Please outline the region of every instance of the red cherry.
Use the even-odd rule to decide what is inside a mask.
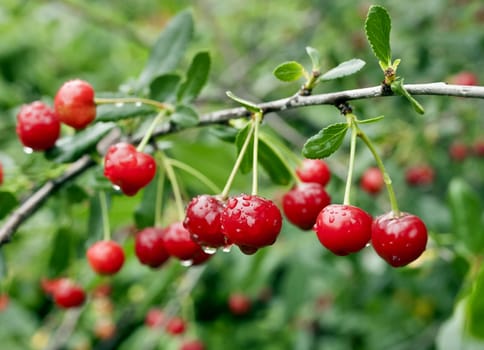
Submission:
[[[237,292],[239,293],[233,293],[229,296],[228,303],[229,308],[230,312],[234,315],[240,316],[245,315],[249,312],[250,312],[252,305],[252,303],[249,297],[243,293]]]
[[[199,245],[194,241],[192,239],[189,232],[184,228],[182,222],[175,222],[167,227],[163,238],[166,250],[170,255],[179,259],[183,261],[191,261],[194,257],[196,255],[203,251],[200,245]]]
[[[318,238],[322,245],[337,255],[342,256],[357,252],[364,248],[371,238],[372,216],[360,208],[349,205],[333,204],[325,207],[319,214],[315,225],[315,229]]]
[[[188,340],[181,344],[180,349],[181,350],[205,350],[205,347],[203,342],[199,340]]]
[[[384,186],[384,178],[382,173],[379,168],[375,167],[369,167],[363,174],[360,181],[360,187],[366,192],[372,195],[378,194]]]
[[[122,267],[124,263],[125,257],[122,247],[118,243],[111,241],[103,240],[105,241],[99,241],[93,244],[87,251],[87,258],[92,269],[97,273],[103,275],[112,275],[117,273]]]
[[[462,85],[469,85],[471,86],[478,85],[478,82],[477,77],[474,73],[466,71],[462,71],[450,77],[449,82],[453,84]]]
[[[8,294],[3,293],[1,294],[0,295],[0,312],[4,311],[8,306],[10,299]]]
[[[472,149],[474,154],[479,157],[484,157],[484,139],[477,139],[473,144]]]
[[[330,196],[328,195],[323,186],[317,183],[299,183],[283,196],[283,210],[285,215],[290,222],[304,230],[308,230],[312,228],[320,211],[326,206],[330,204],[331,200]]]
[[[325,161],[318,159],[304,159],[300,167],[296,169],[296,173],[300,180],[304,182],[313,182],[318,183],[324,186],[328,183],[331,177],[331,173],[329,168]]]
[[[375,218],[372,227],[372,234],[371,239],[372,245],[377,254],[394,267],[400,267],[406,265],[415,260],[423,253],[426,247],[428,237],[426,226],[420,218],[412,214],[404,213],[397,217],[391,212]]]
[[[182,334],[184,333],[186,329],[186,325],[184,320],[177,316],[175,316],[170,319],[166,325],[166,331],[171,334],[173,335],[177,335]]]
[[[63,278],[47,279],[45,278],[41,280],[41,288],[46,295],[51,296],[53,295],[56,290],[57,290],[59,285],[70,280],[67,278],[62,277]]]
[[[200,251],[196,253],[192,256],[191,263],[192,266],[200,265],[207,261],[209,259],[215,255],[204,252],[205,251],[201,250]]]
[[[139,190],[149,184],[154,177],[156,172],[156,164],[154,159],[150,155],[137,151],[133,145],[121,142],[110,147],[105,155],[104,170],[104,175],[115,185],[120,187],[124,194],[131,196],[135,195]]]
[[[61,122],[74,128],[77,130],[83,129],[95,119],[96,113],[96,105],[94,99],[94,90],[90,84],[82,80],[76,79],[64,83],[57,92],[54,101],[55,110]]]
[[[429,185],[433,183],[435,175],[433,168],[428,165],[417,165],[407,169],[405,174],[405,178],[407,183],[412,186],[418,186]]]
[[[256,249],[273,244],[279,235],[282,225],[282,217],[280,212],[276,205],[270,200],[254,195],[241,194],[237,196],[229,198],[222,213],[221,220],[222,230],[229,240],[235,244]]]
[[[165,230],[160,228],[152,227],[148,227],[137,233],[135,239],[135,253],[141,264],[147,265],[152,268],[156,268],[161,266],[168,260],[170,256],[166,249],[163,237]]]
[[[460,141],[454,141],[449,147],[449,156],[450,156],[452,160],[459,162],[463,161],[467,158],[468,154],[468,148],[466,144]]]
[[[61,279],[57,284],[53,293],[54,302],[60,307],[65,308],[72,308],[81,306],[84,302],[86,297],[83,288],[78,285],[74,282],[68,279]]]
[[[101,284],[97,286],[96,286],[92,292],[92,296],[95,298],[107,298],[111,295],[112,291],[112,289],[111,285],[107,284]]]
[[[220,217],[223,210],[223,204],[215,197],[208,195],[201,195],[192,199],[188,205],[186,211],[186,215],[183,224],[186,229],[190,232],[192,239],[202,246],[212,247],[215,248],[227,245],[226,236],[221,231]]]
[[[4,174],[3,165],[0,161],[0,185],[2,185],[4,180]]]
[[[20,140],[25,147],[29,147],[35,151],[43,151],[53,147],[60,135],[60,122],[54,110],[42,102],[38,101],[22,106],[17,116],[16,132]]]
[[[165,316],[164,312],[161,309],[157,308],[151,308],[147,313],[145,317],[145,325],[149,327],[150,328],[158,328],[162,326],[164,324]]]

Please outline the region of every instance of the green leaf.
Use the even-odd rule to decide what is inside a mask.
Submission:
[[[12,210],[18,205],[18,201],[17,199],[11,192],[1,191],[0,194],[0,219],[2,219],[7,216],[10,212]]]
[[[372,5],[369,9],[365,24],[365,30],[367,38],[375,55],[385,68],[391,66],[391,52],[390,41],[391,19],[387,11],[384,7],[377,5]]]
[[[154,179],[147,186],[143,192],[142,198],[134,212],[134,218],[136,227],[140,229],[152,226],[154,226],[155,222],[155,215],[156,197],[158,189],[158,181],[160,174],[158,170]]]
[[[46,158],[57,163],[69,163],[78,159],[90,150],[95,148],[96,144],[112,129],[117,125],[114,123],[95,123],[93,126],[83,130],[72,136],[65,137],[58,141],[57,145],[53,148],[44,153]]]
[[[162,74],[172,71],[177,67],[183,56],[186,48],[193,35],[193,19],[190,10],[185,10],[172,19],[159,36],[152,50],[146,65],[138,80],[138,87],[142,88],[149,85],[154,78]]]
[[[258,113],[262,113],[262,109],[255,104],[251,102],[241,98],[235,95],[230,91],[227,91],[226,94],[228,97],[237,102],[243,106],[248,110],[251,112]]]
[[[199,117],[197,113],[194,109],[189,106],[185,105],[177,105],[175,112],[171,116],[171,121],[181,128],[187,128],[192,127],[198,125],[199,121]]]
[[[193,101],[199,94],[202,89],[206,83],[209,75],[210,67],[211,62],[209,53],[205,51],[198,53],[194,58],[188,70],[187,74],[186,79],[179,88],[177,95],[178,102],[189,103]]]
[[[323,158],[327,157],[336,151],[341,145],[348,129],[348,123],[337,123],[329,126],[323,129],[315,135],[309,138],[304,145],[302,152],[305,158],[309,158],[316,159]]]
[[[424,109],[418,101],[411,96],[405,88],[403,84],[403,80],[404,79],[401,78],[397,79],[391,84],[391,88],[393,92],[398,94],[406,98],[412,105],[412,106],[416,112],[420,114],[424,114],[425,110]]]
[[[320,56],[319,52],[315,49],[311,47],[307,46],[309,47],[306,47],[306,51],[310,58],[312,63],[312,67],[313,71],[318,71],[320,68]]]
[[[325,80],[330,80],[339,78],[353,74],[357,72],[362,69],[366,62],[360,59],[353,59],[340,63],[337,67],[333,68],[322,75],[319,79],[324,81]]]
[[[87,232],[88,234],[85,241],[85,247],[89,247],[95,242],[103,238],[103,223],[101,207],[99,195],[94,195],[91,199],[89,205],[89,212]]]
[[[379,116],[372,118],[361,120],[356,120],[357,124],[369,124],[377,122],[383,119],[385,117],[382,115],[380,116]]]
[[[482,254],[484,250],[484,226],[481,217],[483,210],[482,204],[475,190],[473,189],[462,179],[457,178],[452,180],[449,185],[448,192],[448,203],[451,211],[451,215],[453,231],[457,237],[456,241],[464,245],[467,251],[476,254]]]
[[[473,282],[472,291],[468,298],[467,306],[466,310],[467,316],[466,325],[470,334],[475,337],[484,340],[484,266],[481,266],[481,269],[476,280]]]
[[[151,99],[163,102],[174,101],[176,96],[176,92],[179,85],[181,79],[179,75],[173,74],[167,73],[169,74],[164,74],[157,77],[151,82],[150,87],[150,97]]]
[[[233,143],[235,142],[237,134],[238,134],[239,130],[233,127],[222,125],[214,125],[209,128],[209,132],[216,137],[221,140],[226,142]]]
[[[72,251],[73,236],[71,231],[66,228],[61,227],[57,231],[50,246],[51,248],[51,254],[49,260],[49,276],[58,276],[66,270],[69,265]]]
[[[259,136],[259,148],[258,161],[275,184],[286,185],[290,183],[292,179],[291,169],[288,169],[287,163],[277,147],[277,142],[273,142],[273,137],[269,134],[260,129]]]
[[[303,66],[299,63],[295,61],[288,61],[290,62],[285,62],[279,65],[274,69],[273,73],[276,78],[280,80],[285,82],[289,82],[297,80],[303,76],[305,71]]]
[[[251,171],[253,163],[253,137],[248,146],[244,156],[241,163],[240,168],[241,173],[245,174]],[[252,126],[252,122],[248,122],[246,126],[239,131],[236,137],[236,142],[235,142],[237,149],[237,154],[239,154]]]
[[[143,104],[128,103],[126,104],[103,104],[98,106],[97,109],[96,122],[100,122],[117,121],[125,119],[130,118],[149,115],[154,115],[157,111],[155,107]]]

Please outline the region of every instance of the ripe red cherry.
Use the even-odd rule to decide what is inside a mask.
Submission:
[[[3,165],[0,161],[0,185],[2,185],[4,180],[4,176]]]
[[[360,208],[349,205],[333,204],[325,207],[319,214],[315,225],[315,229],[318,238],[322,245],[335,254],[342,256],[357,252],[364,248],[370,240],[371,236],[372,216]]]
[[[330,196],[328,195],[323,186],[317,183],[299,183],[283,196],[283,210],[286,217],[290,222],[304,230],[308,230],[312,228],[320,211],[326,206],[330,204],[331,200]]]
[[[477,139],[473,144],[472,148],[475,155],[479,157],[483,157],[484,155],[484,139]]]
[[[174,335],[179,335],[184,333],[186,329],[186,325],[184,320],[177,316],[173,316],[175,317],[170,318],[167,323],[166,326],[166,331],[171,334]]]
[[[122,142],[111,146],[105,156],[104,169],[104,175],[115,185],[120,187],[123,193],[129,196],[133,196],[142,188],[149,184],[154,177],[156,172],[156,162],[150,155],[137,151],[133,145]]]
[[[329,168],[325,161],[318,159],[304,159],[300,167],[296,169],[296,173],[300,180],[304,182],[313,182],[318,183],[324,186],[328,183],[331,177],[331,173]]]
[[[64,83],[57,92],[54,101],[55,110],[61,122],[74,128],[77,130],[83,129],[95,119],[96,113],[96,106],[94,100],[94,90],[90,84],[82,80],[76,79]]]
[[[113,241],[103,240],[105,241],[99,241],[93,244],[87,251],[87,258],[90,265],[93,270],[97,273],[103,275],[112,275],[117,273],[122,267],[124,263],[125,257],[123,250],[119,244]]]
[[[369,167],[363,174],[360,181],[360,187],[366,192],[372,195],[378,194],[384,186],[384,178],[382,173],[379,168],[375,167]]]
[[[449,82],[453,84],[462,85],[469,85],[471,86],[478,85],[477,77],[474,73],[466,71],[462,71],[450,77]]]
[[[214,248],[227,245],[226,236],[221,231],[220,217],[223,210],[223,204],[215,197],[208,195],[201,195],[192,199],[188,205],[186,211],[186,215],[183,224],[186,229],[190,232],[192,239],[202,246],[212,247]]]
[[[230,294],[228,301],[228,306],[230,311],[233,315],[240,316],[245,315],[249,312],[250,312],[252,305],[252,303],[249,297],[243,293],[237,292],[238,293],[234,293]]]
[[[467,158],[468,154],[468,148],[466,144],[460,141],[454,141],[449,147],[449,156],[450,156],[452,160],[459,162],[463,161]]]
[[[62,279],[58,281],[52,294],[54,299],[55,304],[63,308],[72,308],[81,306],[84,302],[86,297],[85,293],[82,287],[81,287],[74,282],[68,279]]]
[[[433,168],[428,165],[422,164],[424,165],[419,165],[413,166],[407,169],[405,174],[405,178],[407,183],[412,186],[418,186],[429,185],[433,183],[435,175]]]
[[[8,306],[10,299],[8,294],[3,293],[1,294],[0,295],[0,312],[4,311]]]
[[[170,256],[166,249],[163,237],[165,230],[160,228],[152,227],[148,227],[137,233],[135,239],[135,253],[141,264],[147,265],[152,268],[156,268],[161,266],[168,260]]]
[[[161,327],[164,323],[165,319],[165,315],[163,311],[161,309],[157,308],[151,308],[147,313],[145,317],[145,325],[149,327],[150,328],[156,328]]]
[[[400,267],[406,265],[415,260],[423,253],[426,247],[428,237],[426,226],[420,218],[412,214],[404,213],[397,217],[391,212],[375,218],[373,222],[371,239],[372,245],[377,254],[393,267]]]
[[[175,222],[167,227],[163,236],[163,238],[166,250],[170,255],[179,259],[183,261],[190,261],[198,254],[203,251],[200,245],[193,241],[191,237],[189,232],[184,228],[182,222]]]
[[[222,229],[224,233],[230,241],[242,247],[256,249],[273,244],[277,238],[280,232],[282,224],[282,217],[280,212],[276,205],[270,200],[254,195],[241,194],[237,196],[229,198],[222,213],[221,220]]]
[[[205,347],[203,342],[199,340],[188,340],[181,344],[180,350],[205,350]]]
[[[54,110],[42,102],[38,101],[22,106],[17,116],[16,132],[20,140],[25,147],[29,147],[35,151],[44,151],[54,146],[60,134],[60,122]]]

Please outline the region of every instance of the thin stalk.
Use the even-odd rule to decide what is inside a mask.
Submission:
[[[343,203],[345,205],[350,205],[350,200],[352,181],[353,174],[354,168],[354,162],[355,158],[356,144],[357,128],[355,120],[355,116],[352,114],[346,114],[347,121],[350,126],[351,130],[350,153],[348,171]]]
[[[206,176],[196,169],[191,166],[187,164],[172,158],[167,159],[171,164],[171,165],[185,171],[186,172],[190,174],[201,182],[206,186],[214,193],[220,193],[220,188]]]
[[[253,131],[254,133],[255,124],[252,120],[251,122],[251,128],[250,126],[249,132],[246,139],[243,144],[235,163],[224,188],[220,196],[222,200],[227,198],[229,192],[242,161],[252,137]]]
[[[253,149],[252,184],[252,195],[257,195],[258,191],[258,154],[259,132],[259,128],[262,116],[262,113],[254,113],[254,122],[253,145]]]
[[[100,207],[102,219],[103,227],[103,237],[105,241],[107,241],[111,240],[111,236],[110,225],[109,221],[108,212],[107,197],[105,192],[100,190],[99,195]]]
[[[172,111],[174,110],[173,106],[169,104],[150,99],[138,97],[121,97],[119,98],[95,98],[95,103],[99,105],[104,104],[115,104],[132,103],[136,103],[148,105],[158,108],[158,109]]]
[[[163,118],[166,114],[166,111],[162,110],[158,114],[153,121],[149,127],[143,138],[137,147],[137,151],[142,152],[152,135],[157,124],[160,123]]]
[[[161,216],[162,210],[163,199],[164,189],[165,173],[163,170],[161,166],[159,166],[159,172],[157,186],[157,191],[155,201],[155,227],[159,228],[162,227],[162,214]]]
[[[172,188],[175,200],[175,202],[179,219],[181,221],[184,219],[185,213],[183,201],[179,184],[172,166],[163,152],[159,151],[159,156],[162,164]]]
[[[372,154],[376,162],[378,167],[383,175],[384,181],[388,194],[391,206],[392,211],[394,216],[397,217],[400,215],[400,209],[399,209],[395,193],[392,185],[392,181],[384,166],[383,162],[381,158],[376,151],[371,141],[365,133],[360,129],[358,129],[358,135],[366,145]]]

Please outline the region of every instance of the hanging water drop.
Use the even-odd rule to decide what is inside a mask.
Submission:
[[[193,260],[191,259],[187,260],[182,260],[180,261],[181,265],[185,267],[189,267],[193,265]]]
[[[217,249],[218,248],[206,246],[202,246],[202,250],[207,254],[212,255],[216,253]]]
[[[31,154],[33,153],[33,149],[29,147],[24,147],[23,150],[26,154]]]

